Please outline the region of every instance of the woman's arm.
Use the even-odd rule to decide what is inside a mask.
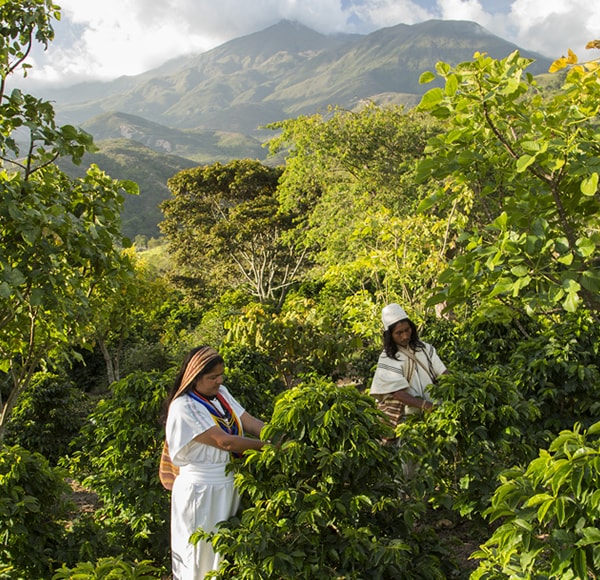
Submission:
[[[249,449],[260,449],[267,443],[261,440],[242,436],[228,434],[218,426],[216,425],[201,434],[196,436],[194,440],[200,443],[206,444],[228,452],[240,453]]]
[[[406,389],[401,389],[393,393],[393,397],[406,405],[426,410],[430,410],[434,407],[432,403],[423,399],[415,397],[408,393]]]
[[[240,417],[244,431],[260,439],[261,432],[265,425],[263,421],[254,417],[247,412],[244,412]]]

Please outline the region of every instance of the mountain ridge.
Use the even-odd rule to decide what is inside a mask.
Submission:
[[[437,61],[443,60],[452,64],[471,59],[475,51],[486,52],[494,58],[503,58],[519,47],[492,34],[475,22],[430,20],[412,25],[402,24],[378,30],[367,35],[324,35],[292,21],[282,21],[263,30],[225,43],[204,53],[179,58],[135,77],[121,77],[112,83],[95,85],[96,98],[77,100],[76,91],[86,91],[85,85],[73,87],[68,102],[56,97],[57,116],[72,124],[80,124],[99,114],[112,111],[132,114],[172,127],[230,131],[260,135],[259,126],[300,114],[310,114],[334,105],[352,108],[360,101],[382,93],[403,95],[420,95],[426,90],[418,82],[421,72],[433,69]],[[531,69],[534,74],[547,70],[550,60],[535,53],[520,51],[536,60]]]

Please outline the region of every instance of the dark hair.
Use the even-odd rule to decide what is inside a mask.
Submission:
[[[398,345],[393,341],[392,333],[397,324],[401,322],[407,322],[411,329],[411,335],[409,345],[413,351],[419,350],[425,348],[424,343],[419,338],[417,327],[413,321],[407,318],[407,319],[400,320],[390,325],[387,330],[384,331],[383,336],[383,347],[386,354],[389,358],[395,358],[398,351]]]
[[[177,376],[172,386],[168,397],[163,404],[163,410],[161,416],[161,421],[164,426],[170,404],[175,397],[180,386],[189,362],[198,351],[207,348],[206,346],[200,346],[194,348],[188,352],[183,361]],[[219,364],[224,364],[224,360],[220,354],[208,362],[197,374],[193,379],[178,396],[185,394],[192,390],[198,378],[209,373]]]

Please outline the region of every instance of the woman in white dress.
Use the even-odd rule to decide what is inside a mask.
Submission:
[[[218,523],[226,520],[235,514],[239,506],[239,497],[234,486],[233,473],[225,473],[232,454],[239,454],[250,449],[260,449],[266,442],[259,440],[264,423],[248,413],[223,385],[224,361],[217,351],[205,345],[194,349],[187,355],[167,401],[166,440],[171,461],[180,470],[173,484],[171,504],[171,543],[173,580],[202,580],[208,571],[219,567],[219,555],[215,554],[210,543],[202,541],[194,545],[188,540],[199,527],[208,532],[214,531]],[[246,433],[257,438],[246,437]]]

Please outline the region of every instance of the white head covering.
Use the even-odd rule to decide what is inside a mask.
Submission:
[[[396,303],[392,303],[382,308],[382,320],[385,330],[388,330],[390,326],[399,321],[408,319],[409,318],[405,310]]]

